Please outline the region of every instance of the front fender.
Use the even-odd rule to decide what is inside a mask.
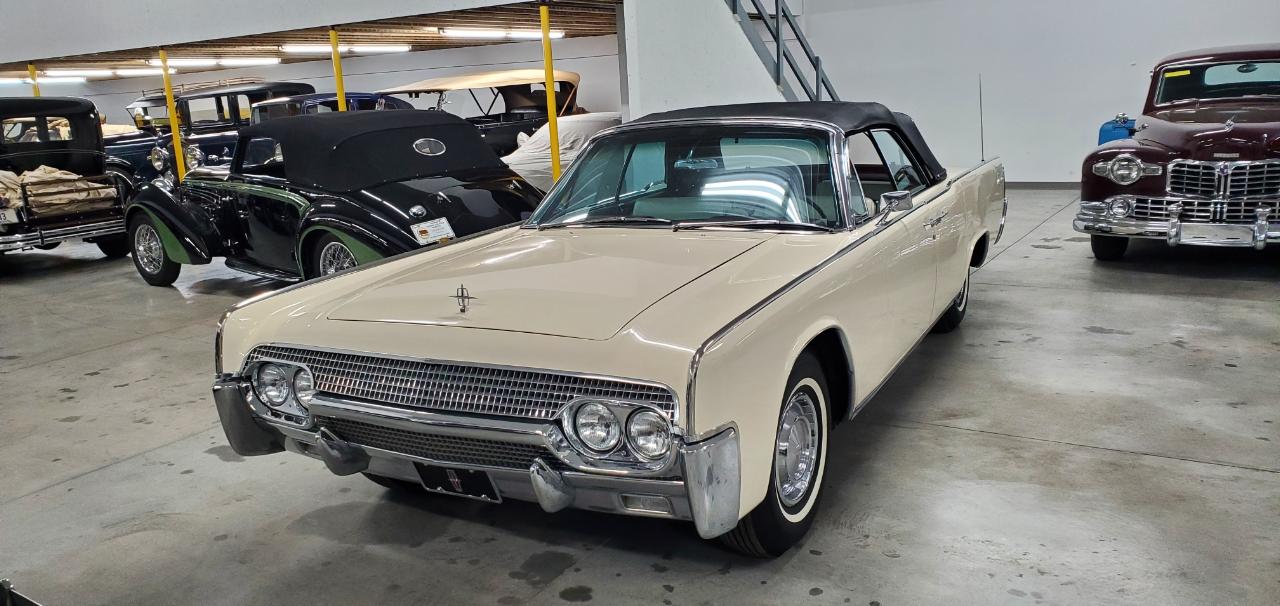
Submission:
[[[202,208],[194,204],[183,204],[172,190],[150,183],[141,186],[128,202],[125,211],[127,225],[133,221],[136,214],[143,213],[150,217],[155,224],[166,253],[175,262],[186,264],[207,264],[216,255],[222,252],[219,244],[221,240],[214,219]]]

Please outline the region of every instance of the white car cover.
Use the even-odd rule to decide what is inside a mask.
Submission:
[[[525,140],[517,150],[501,159],[529,183],[543,191],[547,191],[552,187],[551,156],[551,142],[548,124],[544,125]],[[621,124],[619,112],[598,112],[558,117],[558,127],[562,170],[567,169],[592,135],[606,128]]]

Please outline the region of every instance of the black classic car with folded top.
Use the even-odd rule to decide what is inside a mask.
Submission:
[[[471,123],[445,112],[393,111],[334,113],[280,118],[241,129],[230,168],[205,167],[189,172],[180,185],[161,178],[140,188],[124,210],[136,267],[148,284],[169,285],[176,279],[182,264],[203,264],[224,256],[228,267],[281,280],[300,280],[333,273],[364,263],[528,219],[542,195],[501,162]]]
[[[48,250],[67,240],[81,239],[96,244],[108,258],[127,255],[119,177],[107,170],[101,127],[95,106],[85,99],[66,97],[19,97],[0,99],[0,253],[33,248]]]

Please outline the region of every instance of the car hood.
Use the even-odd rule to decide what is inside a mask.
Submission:
[[[519,230],[494,244],[394,274],[372,284],[327,313],[329,320],[419,324],[531,333],[595,340],[610,339],[651,304],[774,236],[764,233],[692,232],[674,235],[666,229],[593,229]]]
[[[1202,105],[1158,111],[1139,121],[1145,126],[1134,138],[1144,146],[1161,149],[1175,158],[1212,161],[1231,160],[1255,160],[1280,157],[1280,103],[1262,104],[1222,104]]]

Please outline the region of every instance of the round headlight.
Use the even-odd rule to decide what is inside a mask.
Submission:
[[[1108,212],[1111,216],[1118,218],[1123,218],[1128,216],[1132,210],[1132,203],[1130,199],[1126,198],[1116,198],[1109,203]]]
[[[160,171],[164,171],[167,163],[167,151],[160,147],[154,147],[148,155],[148,160],[155,170]]]
[[[1121,185],[1130,185],[1138,181],[1142,174],[1142,162],[1132,155],[1124,154],[1115,158],[1111,161],[1108,173],[1108,177],[1114,182]]]
[[[256,391],[263,400],[272,405],[280,405],[287,401],[291,390],[289,374],[284,367],[271,363],[265,363],[259,367],[257,372]]]
[[[204,164],[206,160],[205,154],[198,146],[193,144],[186,147],[184,151],[184,159],[188,170],[196,168]]]
[[[317,392],[314,381],[314,377],[307,369],[303,368],[298,370],[293,379],[293,391],[300,403],[305,404],[310,404]]]
[[[669,426],[665,419],[656,412],[649,410],[642,410],[631,414],[628,423],[628,436],[630,444],[637,454],[648,459],[657,459],[666,455],[669,451],[671,440],[671,434]]]
[[[590,449],[602,452],[612,450],[620,442],[621,430],[618,419],[610,409],[602,404],[596,403],[588,403],[578,408],[574,417],[575,431],[581,441]]]

